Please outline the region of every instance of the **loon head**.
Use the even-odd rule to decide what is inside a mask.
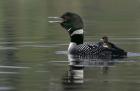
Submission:
[[[69,31],[71,31],[69,30],[73,31],[80,29],[83,29],[84,27],[84,25],[81,17],[77,14],[69,12],[64,13],[61,17],[63,20],[63,21],[64,22],[60,23],[62,27]]]
[[[57,17],[47,17],[51,19],[56,19],[52,21],[47,21],[50,23],[59,23],[63,28],[67,30],[70,36],[71,40],[71,42],[73,42],[77,44],[82,44],[83,42],[84,36],[83,35],[83,31],[84,25],[82,19],[78,14],[70,12],[67,12],[62,15],[63,16]]]
[[[60,23],[61,26],[69,32],[71,40],[71,42],[75,42],[77,44],[82,44],[83,42],[84,37],[83,36],[83,30],[84,26],[82,18],[77,14],[75,14],[77,13],[68,12],[64,13],[61,17],[63,20],[64,21]]]

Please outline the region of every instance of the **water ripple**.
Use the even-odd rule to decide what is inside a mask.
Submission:
[[[2,66],[1,64],[0,68],[4,68],[15,69],[15,68],[18,69],[23,69],[32,68],[30,67],[17,66]]]
[[[140,53],[138,53],[128,52],[127,55],[129,57],[138,57],[139,56],[140,58]]]
[[[15,88],[11,87],[5,86],[0,86],[0,91],[13,90]]]
[[[15,47],[8,47],[0,46],[0,50],[6,50],[8,49],[15,50],[19,48]]]
[[[67,54],[69,52],[65,51],[56,51],[55,54]]]

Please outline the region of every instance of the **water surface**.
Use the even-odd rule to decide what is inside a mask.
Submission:
[[[139,12],[140,8],[140,4],[139,0],[88,0],[29,0],[1,0],[0,3],[0,91],[94,91],[139,91],[140,89],[140,36],[140,25],[140,14]],[[125,59],[103,62],[105,61],[86,60],[85,64],[86,66],[84,69],[84,78],[82,84],[67,84],[63,82],[68,75],[68,71],[70,70],[67,53],[67,49],[69,42],[69,37],[66,31],[61,28],[60,25],[54,24],[49,24],[47,17],[52,16],[59,16],[67,11],[75,12],[80,14],[84,21],[85,25],[85,41],[94,42],[98,42],[101,37],[105,35],[109,36],[110,40],[118,46],[124,49],[129,52],[129,57]]]

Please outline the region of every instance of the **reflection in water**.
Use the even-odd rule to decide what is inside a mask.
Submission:
[[[83,82],[84,84],[84,69],[83,60],[78,58],[76,58],[72,55],[69,54],[68,57],[69,65],[69,69],[65,75],[63,79],[63,85],[65,90],[73,89],[77,89],[82,87],[78,87],[82,85]]]
[[[102,69],[102,71],[104,75],[107,74],[108,74],[109,68],[111,66],[115,64],[113,63],[115,62],[111,61],[111,56],[105,57],[104,60],[102,56],[102,59],[92,59],[88,58],[84,59],[80,57],[76,57],[73,55],[68,54],[69,68],[69,69],[65,75],[63,79],[63,83],[64,89],[68,89],[66,90],[73,89],[78,89],[80,88],[81,90],[81,87],[84,82],[84,69],[87,67],[101,67]]]
[[[73,55],[68,55],[69,65],[68,78],[66,81],[65,79],[66,83],[74,84],[72,83],[83,83],[84,81],[83,82],[84,74],[84,68],[82,59],[75,58]]]

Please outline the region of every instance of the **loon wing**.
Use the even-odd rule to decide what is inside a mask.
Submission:
[[[111,52],[106,48],[99,46],[93,43],[83,43],[85,44],[81,44],[77,46],[73,49],[72,54],[84,57],[99,58],[106,58],[111,56]]]

